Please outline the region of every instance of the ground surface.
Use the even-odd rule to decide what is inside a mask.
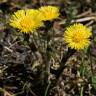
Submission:
[[[66,52],[67,49],[65,44],[64,43],[63,38],[63,34],[66,27],[69,23],[80,22],[87,26],[91,28],[93,35],[91,39],[91,45],[89,49],[83,51],[77,52],[70,58],[66,64],[66,66],[63,73],[54,87],[49,91],[47,95],[52,96],[96,96],[96,44],[96,0],[0,0],[0,93],[1,91],[0,96],[44,96],[40,94],[44,94],[39,90],[42,90],[40,83],[44,83],[43,80],[43,75],[41,75],[44,65],[44,63],[42,63],[44,58],[41,57],[41,53],[37,50],[43,50],[41,44],[42,46],[42,42],[36,37],[35,36],[36,44],[35,44],[31,41],[33,37],[30,37],[31,46],[29,46],[27,42],[24,39],[23,35],[16,30],[9,26],[9,19],[11,14],[16,11],[20,9],[33,8],[37,8],[43,5],[55,5],[60,7],[61,17],[60,15],[60,20],[54,22],[53,30],[49,31],[51,35],[53,39],[51,41],[49,51],[51,47],[52,48],[53,52],[51,60],[50,59],[52,69],[57,69],[62,56],[62,52]],[[53,79],[56,77],[51,75],[50,73],[49,78]],[[54,29],[54,33],[55,31],[54,37],[51,33]],[[41,31],[42,34],[42,28],[40,31]],[[46,54],[43,55],[46,57]]]

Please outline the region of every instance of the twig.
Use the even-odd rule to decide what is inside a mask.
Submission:
[[[90,17],[86,17],[74,20],[71,21],[72,23],[77,22],[83,22],[92,20],[96,20],[96,16],[92,16]]]
[[[7,47],[7,46],[3,47],[8,50],[8,51],[12,53],[13,51],[13,50]]]
[[[75,17],[79,18],[85,16],[91,13],[92,9],[91,11],[91,7],[89,10],[80,14]]]
[[[12,95],[4,89],[2,88],[0,88],[0,91],[5,93],[6,95],[4,96],[16,96],[14,94]]]
[[[88,26],[89,26],[95,22],[93,20],[89,22],[85,25]]]

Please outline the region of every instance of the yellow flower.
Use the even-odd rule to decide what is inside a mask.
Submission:
[[[42,20],[41,17],[40,12],[38,10],[32,9],[28,9],[24,10],[18,10],[16,13],[15,11],[10,20],[10,25],[13,26],[13,27],[18,29],[22,31],[20,32],[29,33],[36,31],[36,29],[42,26],[43,25],[41,21]]]
[[[42,15],[43,20],[45,21],[50,20],[51,21],[59,17],[60,13],[59,15],[59,8],[54,6],[42,6],[44,7],[39,8],[39,10]]]
[[[89,39],[92,34],[89,28],[88,28],[82,24],[78,23],[79,24],[75,24],[67,28],[64,34],[64,38],[65,42],[69,45],[67,46],[70,47],[72,49],[78,50],[83,49],[89,46],[90,42],[90,39]]]

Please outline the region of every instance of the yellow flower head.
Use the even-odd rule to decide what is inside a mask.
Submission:
[[[44,6],[40,8],[39,9],[39,10],[42,15],[44,21],[50,20],[51,21],[59,17],[59,8],[54,6]]]
[[[79,24],[75,24],[67,28],[64,34],[64,38],[65,42],[69,45],[67,46],[70,47],[72,49],[78,50],[83,49],[89,46],[90,42],[90,39],[89,39],[92,34],[89,28],[88,28],[82,24],[78,23]]]
[[[28,9],[26,10],[20,10],[16,12],[14,12],[14,13],[11,17],[10,21],[10,25],[13,26],[13,27],[18,29],[22,31],[20,32],[28,33],[36,31],[36,29],[42,26],[42,24],[41,19],[42,21],[40,13],[38,10],[32,9]]]

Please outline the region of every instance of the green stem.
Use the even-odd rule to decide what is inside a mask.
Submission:
[[[44,96],[48,96],[48,92],[51,84],[51,82],[49,82],[45,91],[45,92]]]
[[[51,52],[49,44],[50,40],[50,34],[47,32],[52,28],[53,24],[53,23],[49,21],[46,21],[45,24],[46,26],[44,34],[45,47],[45,51],[46,50],[44,55],[43,55],[45,66],[45,71],[44,69],[45,73],[44,76],[45,74],[44,79],[44,84],[45,88],[44,89],[45,91],[44,96],[47,96],[47,94],[49,90],[51,84],[49,78],[48,80],[50,73],[50,58],[51,58],[50,54]],[[45,89],[46,87],[46,91]]]
[[[83,93],[84,89],[82,85],[80,92],[80,96],[83,96]]]

